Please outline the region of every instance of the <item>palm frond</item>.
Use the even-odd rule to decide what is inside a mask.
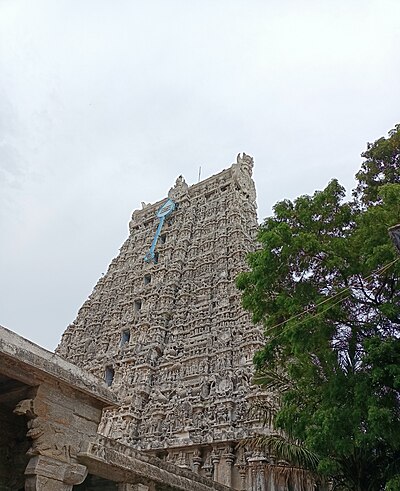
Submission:
[[[291,383],[288,377],[282,372],[278,372],[265,367],[258,370],[255,375],[253,381],[254,383],[262,386],[265,390],[282,394],[283,393],[290,389]]]
[[[279,401],[277,397],[270,396],[266,397],[261,397],[253,401],[249,412],[251,417],[260,421],[264,427],[273,427],[275,418],[279,407]]]
[[[273,456],[275,460],[289,468],[299,468],[316,473],[318,468],[319,460],[319,456],[306,448],[301,443],[295,440],[292,440],[285,436],[277,434],[271,435],[257,435],[247,439],[242,442],[242,445],[250,449],[257,450],[263,449],[267,455]]]

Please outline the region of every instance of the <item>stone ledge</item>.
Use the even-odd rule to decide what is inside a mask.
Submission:
[[[29,385],[37,385],[37,379],[39,375],[42,380],[50,378],[57,381],[61,381],[94,398],[106,405],[113,406],[118,404],[118,399],[107,387],[105,383],[91,374],[81,369],[53,353],[20,336],[4,327],[0,325],[0,357],[5,357],[11,360],[14,365],[19,364],[31,369],[26,371],[27,375],[22,381]]]
[[[122,481],[135,482],[140,479],[157,483],[166,484],[177,490],[184,491],[228,491],[232,488],[215,482],[210,479],[200,476],[191,471],[161,460],[157,458],[137,451],[116,441],[98,435],[96,442],[89,442],[83,452],[78,453],[78,461],[88,467],[89,471],[99,475],[106,474],[102,477],[110,478],[118,482]]]

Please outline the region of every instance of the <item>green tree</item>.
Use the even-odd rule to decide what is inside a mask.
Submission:
[[[345,202],[345,189],[333,179],[324,190],[315,192],[313,196],[301,196],[293,202],[286,200],[275,204],[273,216],[266,219],[259,232],[258,239],[262,247],[248,258],[250,271],[239,275],[237,283],[242,292],[243,306],[253,314],[253,320],[265,326],[266,345],[254,358],[258,374],[269,389],[281,384],[280,403],[273,424],[318,457],[317,472],[331,478],[338,489],[373,490],[396,489],[400,467],[400,263],[398,255],[386,230],[400,221],[400,125],[388,135],[368,147],[362,169],[357,175],[358,182],[353,201]]]
[[[366,151],[362,155],[365,159],[356,177],[358,181],[358,185],[353,194],[363,203],[366,205],[374,203],[378,200],[378,193],[379,187],[386,183],[395,183],[400,184],[400,123],[389,132],[389,138],[382,137],[372,144],[368,143]]]

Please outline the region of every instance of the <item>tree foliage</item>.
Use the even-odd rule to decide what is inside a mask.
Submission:
[[[333,179],[324,190],[315,192],[313,196],[301,196],[294,201],[285,200],[274,205],[274,216],[267,218],[260,228],[258,239],[262,247],[248,258],[250,271],[238,276],[237,285],[243,292],[243,306],[252,312],[254,321],[265,326],[266,346],[254,356],[256,368],[270,388],[279,380],[284,380],[281,390],[280,405],[273,423],[318,456],[318,471],[334,480],[339,489],[375,490],[395,487],[400,467],[400,260],[387,232],[388,228],[400,222],[400,124],[388,136],[368,145],[361,170],[357,175],[358,185],[350,202],[345,201],[345,189]]]
[[[386,183],[395,183],[400,184],[400,124],[397,124],[393,130],[389,131],[389,139],[382,137],[372,144],[368,143],[366,151],[362,155],[365,159],[356,177],[358,181],[358,185],[353,194],[365,205],[374,203],[379,199],[378,196],[379,187]]]

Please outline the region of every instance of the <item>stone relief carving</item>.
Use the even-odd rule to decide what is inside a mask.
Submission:
[[[182,175],[180,175],[176,180],[175,185],[170,189],[167,196],[175,201],[183,198],[188,195],[188,191],[189,187]],[[184,206],[185,208],[185,203]]]

